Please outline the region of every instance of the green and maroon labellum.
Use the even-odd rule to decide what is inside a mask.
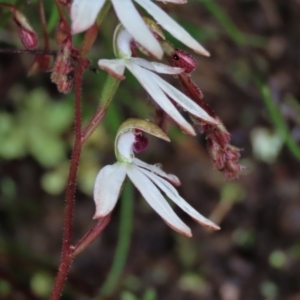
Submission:
[[[134,152],[139,153],[146,149],[147,145],[148,145],[148,141],[147,137],[144,136],[142,131],[137,129],[135,131],[135,142],[133,146],[133,148]]]

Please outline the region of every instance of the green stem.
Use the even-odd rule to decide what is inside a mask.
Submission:
[[[259,47],[265,47],[266,43],[265,39],[259,36],[244,33],[238,29],[229,16],[215,0],[196,0],[202,3],[206,8],[214,17],[224,28],[228,35],[233,39],[235,43],[242,45],[247,45]]]
[[[105,296],[110,296],[114,291],[119,281],[123,271],[126,261],[129,249],[131,237],[132,227],[133,205],[133,190],[131,182],[126,182],[124,188],[121,200],[121,204],[120,221],[118,242],[114,258],[113,264],[104,284],[101,289],[101,294]]]
[[[106,1],[106,2],[102,8],[97,18],[96,22],[99,27],[101,25],[109,10],[111,6],[111,1],[109,0],[110,1]]]
[[[88,123],[82,131],[81,143],[83,144],[86,140],[93,132],[102,120],[103,119],[110,104],[119,86],[120,82],[121,81],[117,79],[109,75],[108,75],[104,84],[100,98],[100,103],[97,109],[93,115],[90,119]]]
[[[272,97],[270,90],[267,85],[262,83],[258,81],[256,81],[262,95],[265,104],[267,108],[273,122],[277,128],[285,143],[288,148],[293,155],[300,161],[300,148],[293,138],[290,133],[290,131],[283,118]]]

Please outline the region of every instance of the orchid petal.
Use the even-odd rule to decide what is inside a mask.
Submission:
[[[129,131],[121,134],[115,141],[115,150],[118,161],[121,161],[131,163],[134,157],[133,149],[133,145],[135,142],[135,135],[133,131],[133,130]]]
[[[180,186],[181,184],[181,183],[177,176],[170,174],[165,173],[163,170],[158,167],[157,166],[148,164],[136,158],[133,159],[133,164],[137,165],[139,167],[147,170],[153,173],[158,175],[158,176],[162,177],[170,182],[174,185],[176,186]]]
[[[127,174],[131,180],[151,207],[161,216],[170,227],[179,232],[189,237],[193,236],[192,235],[189,227],[180,220],[180,219],[174,212],[166,200],[162,195],[156,186],[152,183],[150,179],[141,172],[139,168],[133,165],[130,165],[127,170]]]
[[[116,13],[120,21],[127,30],[137,42],[141,45],[153,55],[159,59],[161,59],[163,55],[163,51],[159,43],[155,38],[136,9],[133,4],[131,0],[111,0],[114,7]]]
[[[163,28],[184,44],[195,51],[197,53],[201,54],[205,56],[210,56],[209,52],[202,47],[191,35],[176,22],[165,12],[163,10],[150,0],[134,0],[147,11]]]
[[[172,67],[161,63],[155,62],[149,62],[146,60],[142,58],[138,58],[132,57],[131,60],[132,61],[136,64],[144,68],[158,73],[167,74],[171,74],[173,75],[182,73],[184,70],[183,68],[177,67]]]
[[[125,69],[124,60],[122,59],[100,59],[98,62],[98,66],[105,71],[114,77],[120,80],[126,79],[125,78],[124,74],[123,76]]]
[[[125,61],[126,66],[150,95],[154,100],[173,120],[187,133],[191,135],[195,135],[195,132],[193,128],[183,117],[178,111],[172,103],[160,88],[158,84],[151,78],[153,73],[129,61]]]
[[[109,214],[113,209],[118,199],[120,193],[121,187],[126,175],[126,165],[128,164],[122,163],[116,163],[113,165],[108,165],[101,169],[96,178],[94,188],[94,199],[96,206],[96,211],[93,219],[103,217]]]
[[[187,3],[187,0],[155,0],[157,1],[165,3],[167,2],[177,4],[183,4]]]
[[[162,190],[167,196],[169,198],[175,203],[183,210],[199,223],[207,228],[211,230],[218,230],[221,228],[220,227],[208,219],[206,218],[198,212],[181,197],[178,192],[170,183],[156,175],[148,171],[149,170],[139,169],[158,186],[158,188]]]
[[[217,124],[218,122],[215,118],[211,117],[208,113],[197,104],[191,100],[191,99],[164,80],[157,75],[151,72],[151,76],[153,79],[166,94],[173,100],[177,103],[184,109],[193,115],[205,121],[213,124]],[[150,78],[148,78],[148,81],[150,81]]]
[[[73,0],[71,7],[71,14],[70,12],[72,24],[71,26],[72,28],[72,34],[76,34],[84,31],[91,27],[96,20],[97,16],[99,12],[102,8],[105,2],[105,0]]]

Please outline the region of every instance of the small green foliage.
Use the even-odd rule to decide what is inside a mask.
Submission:
[[[276,299],[278,293],[278,289],[276,285],[271,281],[263,281],[260,287],[261,294],[268,299]]]
[[[35,294],[39,296],[40,297],[46,297],[50,294],[53,283],[53,278],[49,273],[43,272],[37,272],[39,273],[35,273],[31,279],[31,288]]]
[[[5,177],[1,179],[0,184],[0,190],[3,196],[10,198],[15,196],[16,192],[16,185],[13,179],[9,177]]]
[[[256,238],[255,239],[255,234],[253,230],[249,230],[240,228],[236,230],[235,230],[232,236],[233,241],[238,245],[244,247],[248,248],[253,246]]]
[[[274,268],[280,269],[283,268],[286,262],[286,254],[282,251],[280,250],[276,250],[272,252],[269,257],[269,264]]]
[[[0,295],[1,299],[2,297],[4,298],[10,294],[11,290],[11,286],[8,282],[4,280],[0,280]]]
[[[235,202],[241,201],[243,200],[246,194],[246,192],[241,185],[231,182],[227,182],[223,187],[221,191],[221,198],[225,201],[237,201]]]
[[[205,281],[199,274],[195,273],[186,273],[180,278],[179,282],[179,286],[181,290],[185,291],[194,292],[192,293],[200,294],[204,292],[207,286],[207,284]]]
[[[0,156],[9,159],[14,159],[21,158],[27,155],[31,155],[42,165],[47,168],[52,167],[65,160],[67,147],[66,143],[62,138],[62,134],[71,126],[73,110],[71,104],[67,102],[53,102],[43,89],[37,89],[27,95],[24,90],[17,88],[10,93],[17,107],[17,111],[14,115],[4,112],[1,117],[0,138],[2,142],[0,146]]]

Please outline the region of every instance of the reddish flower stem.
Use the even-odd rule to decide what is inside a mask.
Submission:
[[[43,31],[44,43],[44,47],[46,51],[49,50],[49,38],[47,30],[47,24],[45,14],[44,6],[42,0],[39,0],[38,4],[39,8],[39,13],[42,26]]]
[[[75,203],[75,193],[77,172],[81,151],[81,89],[84,67],[84,60],[81,58],[79,58],[77,67],[75,71],[75,107],[74,122],[75,138],[73,150],[70,165],[69,175],[67,183],[66,198],[65,215],[63,239],[62,254],[57,276],[50,299],[55,300],[59,299],[61,294],[71,265],[72,259],[70,255],[71,249],[72,225],[74,205]]]
[[[77,172],[82,147],[81,140],[81,93],[82,89],[83,73],[86,67],[86,57],[96,38],[98,30],[97,26],[95,25],[86,32],[85,38],[81,49],[80,56],[77,61],[77,67],[75,70],[75,76],[74,80],[75,86],[75,105],[74,124],[75,138],[71,160],[70,165],[69,175],[67,183],[65,213],[64,228],[62,250],[61,260],[59,265],[58,272],[51,295],[50,300],[58,300],[61,294],[72,262],[74,247],[71,246],[73,213],[75,202],[75,196]],[[97,231],[100,235],[100,230]],[[105,226],[103,226],[103,230]]]
[[[70,257],[74,258],[88,247],[100,234],[106,227],[111,219],[111,214],[99,219],[93,228],[88,231],[82,238],[73,248],[73,250]]]

